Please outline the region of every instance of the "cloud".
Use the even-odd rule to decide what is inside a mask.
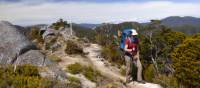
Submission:
[[[33,1],[27,0],[0,0],[0,2],[12,3],[23,2],[35,3],[42,2],[80,2],[95,3],[108,3],[113,2],[111,3],[116,2],[139,2],[150,1],[148,0],[31,0]]]
[[[14,3],[21,2],[19,3],[24,2],[34,3],[49,2],[80,2],[95,3],[106,3],[121,2],[146,2],[151,1],[149,0],[0,0],[0,4],[1,2],[8,3]],[[198,0],[150,0],[152,1],[166,1],[181,2],[200,2]]]
[[[45,3],[41,4],[29,5],[22,3],[18,3],[4,4],[0,5],[0,19],[3,20],[7,20],[12,22],[16,24],[20,24],[27,25],[31,24],[48,23],[55,21],[60,18],[65,18],[63,19],[78,23],[91,23],[112,22],[133,21],[145,22],[148,21],[152,19],[161,19],[170,16],[191,16],[200,17],[200,3],[181,3],[166,1],[152,1],[150,2],[142,2],[138,3],[134,2],[130,3],[93,3],[81,2],[77,3],[73,2],[63,3],[62,2],[58,3]]]

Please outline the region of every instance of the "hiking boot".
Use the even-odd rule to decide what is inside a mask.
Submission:
[[[142,80],[140,81],[136,81],[139,83],[145,84],[146,82]]]
[[[126,83],[129,83],[133,81],[133,78],[128,78],[130,79],[126,79]]]

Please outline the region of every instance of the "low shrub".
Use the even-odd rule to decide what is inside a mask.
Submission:
[[[154,78],[153,81],[155,83],[157,83],[161,85],[162,87],[167,88],[180,88],[180,86],[177,79],[176,78],[172,76],[161,75],[159,76]],[[182,86],[182,88],[183,88],[183,87]]]
[[[40,77],[39,74],[38,70],[36,66],[28,65],[23,65],[17,66],[16,70],[14,72],[14,67],[10,65],[11,66],[8,66],[0,67],[0,88],[50,88],[59,83],[58,81],[45,78]]]
[[[118,88],[116,84],[108,84],[106,88]]]
[[[56,62],[61,62],[63,60],[61,58],[55,55],[52,55],[48,56],[49,59]]]
[[[102,76],[99,71],[94,70],[92,67],[84,67],[83,74],[86,78],[94,82],[97,82],[97,78]]]
[[[146,68],[144,70],[144,79],[148,81],[152,82],[154,77],[155,77],[156,73],[155,75],[155,70],[153,64],[151,64]]]
[[[124,64],[125,64],[124,61],[125,63],[124,58],[121,52],[118,47],[115,46],[111,44],[111,45],[104,46],[102,51],[101,54],[104,58],[108,60],[111,64],[117,65],[119,67]]]
[[[74,42],[69,40],[66,42],[66,44],[65,53],[70,54],[83,54],[83,49]]]
[[[125,76],[126,74],[126,69],[125,68],[121,68],[120,71],[121,75]]]
[[[101,77],[102,77],[102,76],[99,71],[93,69],[92,67],[88,66],[84,66],[78,63],[74,63],[76,64],[72,64],[67,67],[68,70],[67,71],[73,74],[82,74],[88,79],[94,82],[97,82],[97,79]]]
[[[69,83],[67,85],[68,88],[82,88],[81,85],[81,83],[79,79],[74,77],[68,77]]]
[[[37,67],[30,65],[26,64],[28,65],[23,65],[17,66],[15,73],[18,75],[27,76],[39,76],[39,73]]]
[[[68,66],[68,71],[73,74],[78,74],[82,72],[83,68],[81,64],[77,63],[73,64],[72,64]]]
[[[38,43],[43,43],[44,41],[41,35],[40,34],[40,29],[36,28],[35,28],[31,29],[31,30],[29,34],[29,38],[32,40],[36,39]]]

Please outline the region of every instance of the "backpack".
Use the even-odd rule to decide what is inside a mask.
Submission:
[[[124,51],[125,45],[125,41],[129,34],[131,34],[132,31],[130,31],[134,29],[126,29],[124,30],[123,31],[121,37],[120,45],[120,49],[123,51]]]

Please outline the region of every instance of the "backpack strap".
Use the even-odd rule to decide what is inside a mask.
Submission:
[[[130,37],[127,37],[128,41],[129,39],[129,43],[130,45],[132,41]]]

